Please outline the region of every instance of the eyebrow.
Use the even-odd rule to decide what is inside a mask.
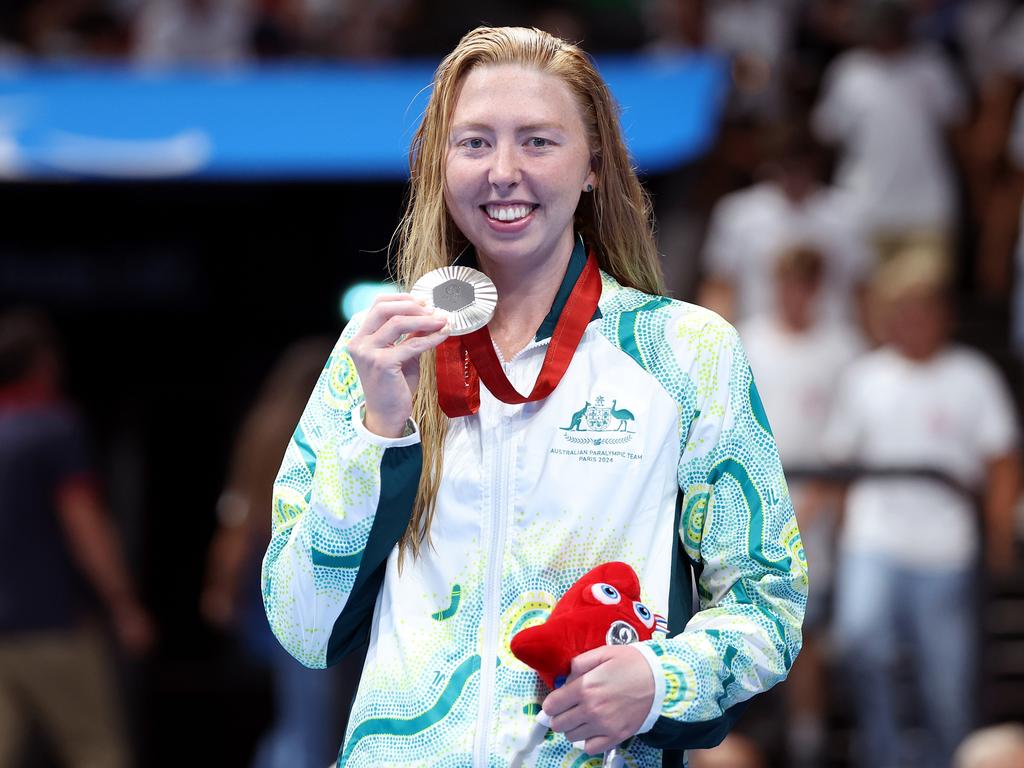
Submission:
[[[559,131],[564,133],[566,129],[562,124],[553,122],[541,122],[516,127],[516,133],[523,133],[536,131],[551,130]],[[472,130],[493,131],[493,126],[484,123],[475,122],[469,122],[452,125],[452,133],[463,130]]]

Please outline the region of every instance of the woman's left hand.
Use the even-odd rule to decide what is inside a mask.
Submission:
[[[572,660],[570,675],[564,685],[547,696],[543,703],[543,710],[551,719],[551,729],[563,733],[572,742],[585,741],[585,751],[592,755],[603,753],[636,733],[647,718],[654,699],[655,686],[650,666],[640,652],[627,645],[608,645],[581,654]]]

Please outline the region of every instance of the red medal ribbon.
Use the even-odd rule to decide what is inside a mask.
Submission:
[[[601,293],[601,279],[595,255],[590,251],[587,261],[568,298],[554,329],[540,373],[529,396],[521,395],[509,381],[497,356],[489,331],[486,326],[469,334],[449,337],[437,349],[437,381],[439,406],[451,418],[475,414],[480,408],[480,380],[496,398],[508,404],[520,404],[541,400],[554,390],[566,371],[585,330],[596,310]]]

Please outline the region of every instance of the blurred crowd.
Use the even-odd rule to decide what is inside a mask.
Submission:
[[[731,91],[716,145],[698,164],[652,182],[665,267],[675,295],[712,307],[738,326],[787,471],[812,576],[803,650],[784,688],[785,706],[773,722],[784,736],[777,750],[766,750],[755,727],[731,737],[720,749],[693,754],[693,768],[871,765],[876,768],[997,768],[1024,765],[1022,727],[991,722],[1024,715],[1024,682],[1017,672],[1008,701],[981,700],[998,671],[985,664],[993,586],[1024,600],[1020,409],[1024,337],[1024,1],[988,0],[594,0],[546,3],[327,0],[20,0],[0,9],[0,53],[25,61],[129,60],[149,64],[227,65],[281,57],[320,60],[438,56],[479,21],[535,25],[582,43],[588,51],[662,53],[712,49],[730,58]],[[270,483],[329,340],[309,340],[286,352],[243,425],[221,499],[200,611],[213,626],[234,631],[274,674],[276,696],[292,722],[278,721],[256,751],[256,765],[325,765],[332,754],[357,663],[327,684],[309,677],[270,638],[258,598],[258,560],[269,534]],[[102,505],[81,479],[87,467],[75,447],[78,422],[62,410],[48,416],[59,468],[44,478],[19,478],[59,501],[54,524],[36,535],[67,536],[67,503]],[[106,600],[126,649],[142,653],[153,630],[116,556],[106,577],[91,564],[96,556],[53,545],[53,561],[83,573]],[[16,377],[9,330],[0,330],[0,462],[14,462],[25,408],[39,405],[37,387]],[[5,580],[0,579],[0,665],[15,629],[38,628],[27,612],[8,623]],[[114,553],[113,537],[94,513],[101,546]],[[0,466],[0,494],[12,494],[7,465]],[[0,743],[4,740],[5,701],[0,697]],[[24,705],[45,722],[46,706]],[[1024,639],[1024,616],[1009,631]]]

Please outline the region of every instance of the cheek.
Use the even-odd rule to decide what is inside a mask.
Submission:
[[[445,172],[444,195],[446,204],[452,209],[461,204],[465,205],[467,200],[475,199],[476,189],[472,172],[472,168],[457,159],[452,159],[446,165]]]

